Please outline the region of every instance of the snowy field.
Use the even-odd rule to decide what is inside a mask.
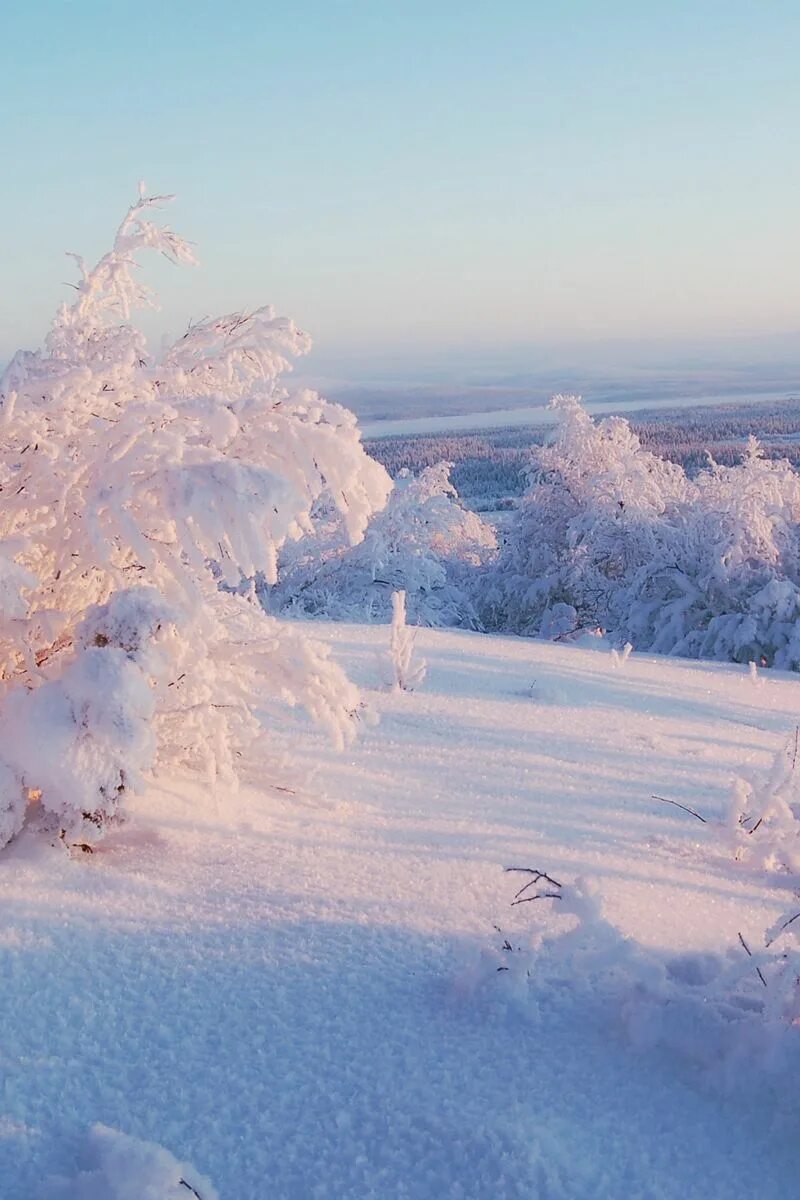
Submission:
[[[786,903],[714,842],[691,816],[649,799],[654,791],[711,815],[722,811],[735,771],[766,766],[797,723],[800,681],[775,673],[754,681],[745,669],[639,658],[615,666],[609,652],[500,637],[422,631],[418,642],[430,664],[424,687],[411,695],[376,690],[386,628],[318,626],[381,718],[341,755],[299,717],[283,719],[279,739],[300,749],[318,778],[295,796],[269,786],[215,799],[198,786],[166,779],[135,805],[132,821],[88,856],[73,857],[23,835],[0,859],[2,1018],[0,1045],[0,1193],[4,1200],[108,1196],[89,1182],[59,1185],[51,1177],[75,1178],[89,1127],[96,1121],[162,1145],[212,1180],[222,1200],[738,1200],[791,1200],[800,1185],[796,1066],[721,1072],[689,1029],[686,1055],[633,1040],[601,990],[579,975],[559,986],[496,969],[505,937],[517,945],[554,916],[552,902],[509,907],[520,882],[504,866],[541,867],[567,886],[579,876],[598,885],[605,916],[657,956],[722,951],[742,933],[755,944]]]

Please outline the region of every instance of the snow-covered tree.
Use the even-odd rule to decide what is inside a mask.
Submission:
[[[561,636],[585,627],[602,628],[620,646],[629,641],[637,650],[800,668],[800,477],[787,462],[768,461],[753,438],[741,463],[725,468],[713,462],[692,481],[681,468],[647,451],[621,417],[594,422],[574,397],[555,397],[559,421],[548,444],[534,451],[530,485],[510,526],[494,570],[489,572],[480,607],[487,626],[542,636]]]
[[[0,843],[20,825],[20,795],[66,817],[68,809],[99,826],[120,798],[156,760],[184,761],[231,780],[243,751],[265,741],[256,712],[272,697],[303,705],[342,743],[351,733],[358,694],[323,648],[266,615],[240,585],[258,575],[274,582],[280,547],[311,525],[312,508],[323,502],[338,514],[345,538],[356,543],[391,489],[386,471],[364,453],[353,414],[307,390],[289,392],[282,382],[291,357],[309,349],[309,337],[268,308],[198,322],[160,356],[151,355],[130,313],[152,299],[138,279],[138,254],[150,249],[179,264],[194,261],[190,246],[151,215],[170,197],[147,197],[143,189],[117,230],[112,249],[90,268],[80,259],[75,301],[61,306],[42,350],[18,352],[0,379],[0,705]],[[68,769],[59,774],[40,747],[53,738]]]
[[[657,552],[656,523],[667,507],[682,499],[688,487],[682,470],[645,450],[625,420],[613,416],[596,423],[581,406],[579,397],[558,395],[552,401],[558,421],[549,442],[533,451],[528,489],[510,524],[494,571],[488,579],[481,606],[487,626],[528,634],[564,632],[584,626],[610,627],[621,587]]]
[[[420,625],[476,627],[478,621],[471,595],[479,569],[491,559],[496,547],[495,532],[474,513],[462,507],[449,477],[451,464],[443,462],[424,469],[417,476],[401,469],[385,507],[372,518],[362,541],[352,546],[337,514],[320,512],[314,535],[285,545],[278,587],[266,601],[287,611],[339,620],[386,621],[392,610],[392,594],[404,590],[411,619]]]

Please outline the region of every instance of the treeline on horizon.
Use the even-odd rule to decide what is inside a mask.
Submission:
[[[691,478],[707,464],[709,455],[721,465],[730,466],[741,462],[748,437],[755,436],[762,442],[766,458],[787,460],[796,468],[800,467],[800,398],[772,404],[710,406],[686,409],[643,410],[629,422],[644,447],[663,458],[681,465]],[[406,435],[366,440],[367,452],[384,465],[394,479],[403,468],[415,473],[444,460],[452,463],[451,479],[464,503],[479,513],[512,507],[525,490],[525,471],[529,464],[531,447],[543,444],[552,426],[530,426],[474,432]]]

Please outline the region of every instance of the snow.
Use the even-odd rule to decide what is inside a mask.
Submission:
[[[47,1181],[53,1197],[59,1196],[63,1200],[185,1200],[187,1194],[206,1200],[218,1200],[217,1194],[208,1180],[199,1177],[189,1165],[179,1163],[162,1147],[133,1138],[99,1124],[91,1129],[87,1138],[87,1166],[70,1179]]]
[[[788,1199],[796,1194],[800,1159],[795,1047],[772,1073],[751,1064],[731,1081],[694,1053],[705,1026],[685,1029],[686,1054],[634,1037],[588,976],[559,983],[495,971],[503,936],[515,944],[555,918],[538,903],[509,907],[520,878],[502,873],[505,866],[539,867],[567,886],[579,877],[592,882],[606,918],[635,944],[687,976],[742,935],[756,945],[788,901],[688,815],[650,799],[655,792],[723,819],[737,772],[766,770],[796,725],[800,683],[781,673],[631,656],[615,663],[601,641],[587,648],[459,632],[419,630],[417,645],[429,665],[424,689],[413,693],[379,688],[379,660],[389,644],[387,627],[313,625],[381,718],[342,753],[293,711],[276,725],[276,742],[300,752],[319,776],[294,796],[268,778],[231,796],[170,777],[132,801],[132,820],[87,856],[23,834],[0,857],[2,1032],[0,1036],[0,1189],[4,1200],[96,1193],[63,1190],[84,1171],[107,1172],[102,1154],[86,1165],[94,1125],[103,1124],[114,1162],[130,1151],[133,1169],[173,1171],[173,1157],[211,1181],[221,1200],[521,1199],[558,1200]]]

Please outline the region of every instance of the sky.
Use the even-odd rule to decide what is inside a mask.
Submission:
[[[169,223],[197,244],[200,269],[147,268],[164,306],[147,331],[180,333],[190,319],[270,302],[313,334],[319,367],[352,379],[375,370],[470,359],[521,364],[529,347],[652,343],[677,346],[770,337],[800,329],[800,155],[800,4],[795,0],[672,0],[486,0],[330,0],[326,2],[30,0],[2,6],[0,21],[0,128],[4,165],[0,195],[0,361],[20,346],[37,346],[73,272],[64,250],[99,255],[142,177],[153,190],[177,192]]]

